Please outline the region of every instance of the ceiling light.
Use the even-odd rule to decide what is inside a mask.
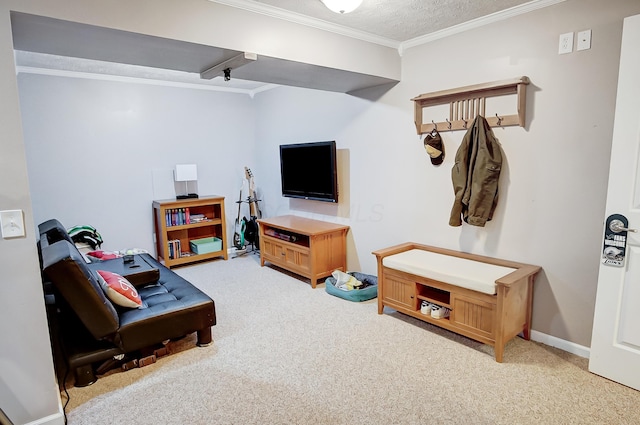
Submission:
[[[342,14],[351,12],[361,5],[362,0],[321,0],[324,5],[329,9],[334,12]]]

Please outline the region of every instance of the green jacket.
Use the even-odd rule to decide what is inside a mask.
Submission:
[[[462,224],[461,218],[469,224],[484,227],[487,221],[491,220],[498,200],[498,183],[502,162],[502,156],[501,149],[488,123],[484,117],[478,115],[464,137],[455,157],[455,162],[452,172],[452,179],[455,198],[449,222],[450,226],[458,226]]]

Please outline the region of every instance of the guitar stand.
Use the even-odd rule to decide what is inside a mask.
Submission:
[[[246,237],[244,248],[240,249],[236,249],[235,255],[231,259],[246,255],[249,252],[259,255],[260,252],[259,247],[256,247],[255,240],[258,237],[259,233],[257,222],[256,223],[256,229],[257,233],[253,241],[246,245]],[[254,197],[249,196],[244,200],[234,201],[238,204],[246,203],[250,205],[253,203],[260,217],[262,215],[259,208],[258,204],[261,200]],[[250,216],[250,220],[255,222],[258,218],[258,216]],[[250,245],[251,250],[247,249]]]
[[[253,252],[251,253],[255,254],[259,255],[260,251],[256,246],[254,242],[253,241],[250,245],[252,249],[251,250],[246,252]]]
[[[245,246],[245,254],[251,252],[258,255],[260,254],[259,246],[256,246],[255,239],[257,239],[259,235],[259,229],[256,221],[256,233],[256,234],[253,241],[249,243],[249,244]],[[255,216],[251,216],[251,220],[249,221],[254,221],[254,222],[259,218]],[[247,250],[247,246],[251,246],[251,250]]]
[[[233,255],[231,259],[243,256],[251,252],[252,253],[260,255],[259,254],[259,247],[256,246],[255,241],[248,243],[245,239],[245,244],[243,248],[241,249],[236,248],[235,255]],[[251,220],[255,220],[256,218],[257,217],[253,216],[252,215]],[[251,249],[248,248],[250,247]]]
[[[244,245],[246,246],[242,249],[238,249],[236,248],[235,254],[232,258],[232,259],[240,257],[245,255],[249,253],[259,254],[259,249],[256,248],[255,243],[251,243],[248,245]],[[248,247],[251,247],[251,250],[248,249]]]
[[[248,253],[246,246],[245,244],[245,247],[241,249],[238,249],[237,246],[234,254],[236,255],[232,256],[232,259],[245,255]]]

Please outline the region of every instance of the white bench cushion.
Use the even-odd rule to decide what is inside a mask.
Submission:
[[[385,267],[439,281],[460,287],[492,295],[496,293],[495,281],[500,278],[516,270],[516,269],[481,262],[418,249],[414,249],[385,257],[382,262]]]

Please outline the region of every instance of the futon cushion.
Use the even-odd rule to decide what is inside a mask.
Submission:
[[[393,269],[454,285],[460,287],[492,295],[496,293],[496,280],[516,270],[516,269],[481,262],[418,249],[413,249],[383,258],[383,266]]]
[[[109,338],[118,331],[119,323],[119,316],[112,303],[106,296],[99,283],[95,272],[90,270],[74,244],[63,239],[49,245],[43,245],[41,250],[43,273],[46,279],[51,281],[55,288],[93,336],[97,339]]]
[[[120,327],[119,331],[120,343],[129,350],[143,347],[168,338],[177,338],[192,332],[212,326],[216,324],[215,307],[213,301],[203,292],[173,271],[165,267],[147,253],[139,256],[151,266],[157,268],[159,272],[159,277],[156,283],[137,287],[145,309],[121,309],[120,314]]]

